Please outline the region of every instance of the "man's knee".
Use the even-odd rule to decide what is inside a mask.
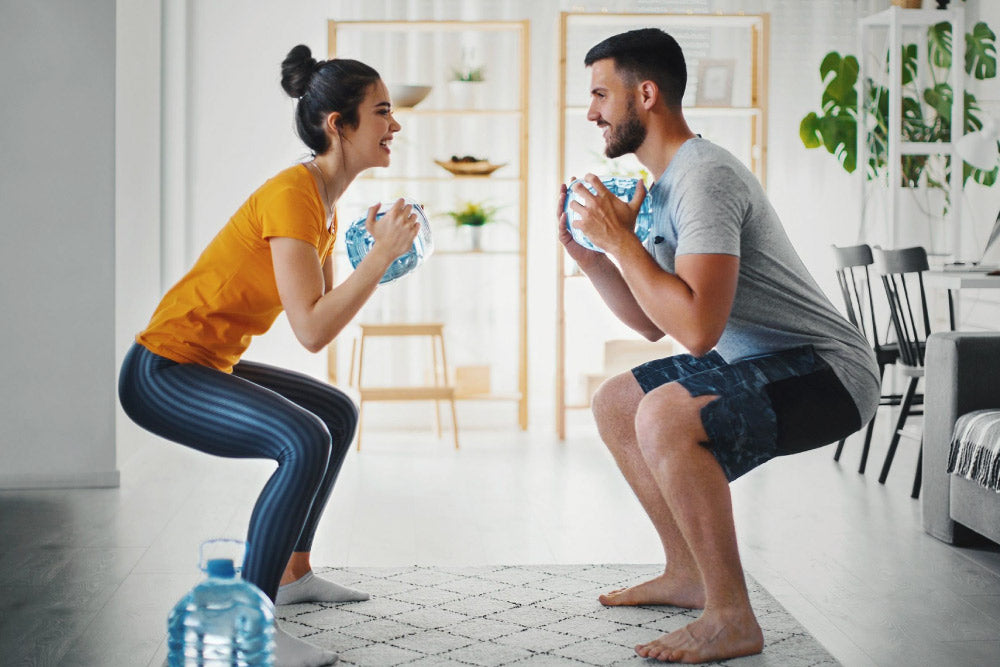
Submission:
[[[716,398],[715,396],[704,396],[692,397],[686,388],[674,381],[648,392],[638,406],[635,419],[635,426],[640,448],[646,457],[659,457],[678,448],[697,446],[707,439],[701,417],[701,408]]]
[[[643,392],[635,378],[629,371],[612,377],[604,381],[595,392],[591,402],[591,409],[598,427],[605,428],[623,422],[630,422],[634,419],[636,408],[643,397]]]

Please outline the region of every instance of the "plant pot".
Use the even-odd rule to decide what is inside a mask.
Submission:
[[[899,7],[903,8],[912,9],[920,9],[922,5],[922,0],[892,0],[892,4]]]
[[[483,96],[484,82],[478,81],[463,81],[456,80],[448,82],[451,103],[454,108],[465,109],[477,108],[482,106]]]
[[[481,225],[464,225],[469,229],[470,239],[470,249],[477,252],[481,251],[482,227]]]

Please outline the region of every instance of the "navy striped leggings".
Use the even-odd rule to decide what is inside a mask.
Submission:
[[[330,385],[298,373],[247,361],[238,362],[231,375],[199,364],[181,364],[155,354],[135,343],[124,359],[119,378],[119,400],[126,413],[137,424],[155,434],[206,453],[231,458],[267,458],[279,463],[257,499],[249,524],[243,576],[274,600],[284,568],[293,551],[309,551],[319,521],[353,437],[358,419],[358,409],[347,395]]]

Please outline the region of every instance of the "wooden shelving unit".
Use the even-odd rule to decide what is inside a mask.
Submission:
[[[347,191],[358,200],[341,202],[340,222],[345,229],[364,207],[375,201],[390,201],[404,192],[423,202],[435,235],[435,252],[427,263],[402,281],[423,281],[421,294],[438,292],[438,301],[424,309],[434,311],[416,319],[444,322],[449,349],[480,334],[482,359],[466,359],[473,364],[488,363],[501,386],[493,392],[455,396],[461,400],[515,401],[519,427],[528,428],[527,286],[527,234],[529,79],[529,21],[328,21],[328,57],[354,58],[373,66],[391,88],[394,83],[431,84],[432,93],[414,108],[396,108],[393,113],[404,128],[394,143],[393,166],[361,175]],[[483,273],[480,301],[497,295],[492,281],[505,281],[516,304],[516,317],[509,317],[500,305],[494,310],[503,315],[504,344],[516,341],[509,353],[489,347],[490,336],[498,336],[499,323],[469,322],[462,309],[469,306],[464,299],[441,294],[470,280],[473,267]],[[483,232],[496,231],[497,245],[485,245],[482,250],[462,247],[459,232],[444,212],[455,207],[458,199],[495,201],[502,209],[504,222],[487,225]],[[449,96],[450,74],[469,49],[478,51],[485,72],[484,99],[466,105]],[[501,152],[506,166],[491,176],[453,176],[433,163],[433,158],[443,159],[452,154],[474,154],[484,157],[488,149],[490,158]],[[334,341],[328,348],[328,373],[332,383],[338,379],[338,365],[344,363]],[[378,304],[364,309],[358,319],[372,321],[370,310],[379,310]],[[338,270],[350,269],[341,255]],[[455,365],[462,363],[460,344]],[[400,323],[377,316],[385,324]]]
[[[697,88],[698,59],[718,59],[721,55],[733,61],[729,104],[717,106],[696,106],[696,99],[685,98],[685,114],[693,130],[722,145],[740,157],[766,186],[768,15],[575,13],[562,12],[559,33],[559,129],[558,176],[560,183],[590,171],[603,176],[611,168],[638,171],[639,163],[623,158],[613,166],[601,156],[600,135],[586,119],[589,70],[584,69],[583,58],[586,50],[606,37],[635,28],[658,27],[673,35],[684,49],[689,71],[689,95]],[[568,310],[586,312],[586,326],[575,329],[590,344],[584,357],[591,359],[600,356],[599,347],[612,336],[602,335],[601,315],[615,320],[586,281],[569,280],[579,275],[574,266],[568,266],[564,250],[559,245],[556,261],[557,336],[555,426],[560,439],[565,438],[567,410],[588,407],[584,400],[569,401],[566,376],[570,371],[567,340]],[[602,328],[609,330],[617,326],[626,332],[622,337],[636,335],[617,323],[610,322]],[[579,145],[590,141],[592,156],[582,153]],[[588,368],[572,368],[582,379],[587,374]],[[567,296],[568,284],[574,293]]]

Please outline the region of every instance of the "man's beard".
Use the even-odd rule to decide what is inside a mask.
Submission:
[[[626,110],[626,117],[622,122],[612,127],[607,142],[605,153],[608,158],[616,158],[629,153],[634,153],[641,145],[646,137],[646,129],[642,124],[637,114],[634,101],[630,98]]]

